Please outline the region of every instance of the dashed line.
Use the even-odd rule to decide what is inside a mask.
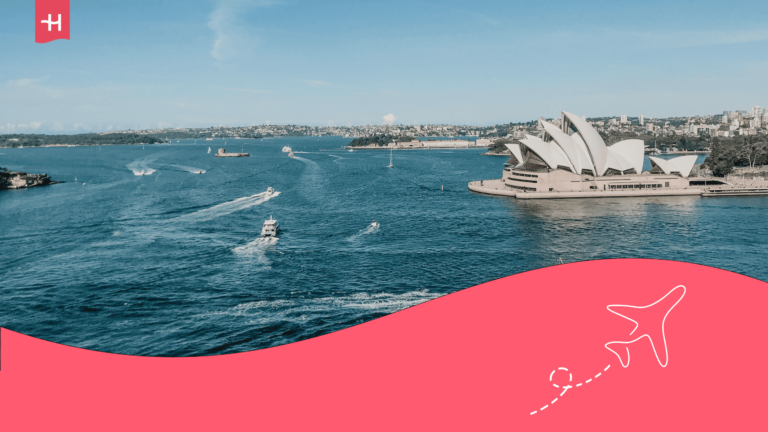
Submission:
[[[556,398],[549,404],[544,406],[538,410],[530,413],[531,416],[547,408],[552,405],[560,399]],[[562,393],[560,393],[560,397],[564,396],[568,389],[573,388],[571,385],[564,385]],[[583,385],[592,381],[592,377],[583,383],[577,383],[574,387],[579,387]],[[549,376],[550,383],[551,382],[555,371],[554,369]],[[556,370],[568,371],[568,368],[560,367]],[[572,374],[569,370],[569,382],[572,382]],[[607,371],[610,367],[610,363],[609,365],[605,367],[603,372]],[[603,374],[600,372],[595,375],[595,379]],[[560,388],[556,383],[552,383],[555,388]]]

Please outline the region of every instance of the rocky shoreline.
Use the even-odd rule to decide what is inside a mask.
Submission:
[[[50,177],[46,174],[31,174],[19,171],[10,171],[4,168],[0,167],[0,190],[5,189],[20,189],[59,183],[64,183],[57,181],[52,181]]]

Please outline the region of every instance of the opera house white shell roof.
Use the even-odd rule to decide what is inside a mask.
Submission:
[[[660,169],[666,174],[678,174],[684,178],[688,177],[697,159],[697,155],[686,155],[667,160],[656,157],[649,157],[652,167]]]
[[[587,174],[598,176],[609,174],[641,174],[644,157],[644,141],[635,139],[625,140],[607,147],[597,131],[582,118],[567,112],[562,112],[562,129],[546,121],[539,121],[544,130],[543,138],[528,135],[520,141],[523,147],[513,143],[507,146],[519,162],[524,163],[528,152],[535,154],[548,168],[568,170],[576,174]]]

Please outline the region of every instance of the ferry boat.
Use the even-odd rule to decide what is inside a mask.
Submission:
[[[292,152],[292,150],[289,146],[285,146],[282,148],[282,152],[286,152],[288,153]]]
[[[279,229],[279,224],[277,220],[274,220],[270,215],[270,220],[266,220],[262,228],[261,235],[262,238],[267,237],[276,237]]]

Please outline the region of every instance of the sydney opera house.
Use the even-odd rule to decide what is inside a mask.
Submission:
[[[550,198],[577,196],[658,195],[677,195],[700,194],[703,186],[725,184],[720,180],[688,178],[698,156],[688,155],[666,160],[658,157],[650,157],[651,170],[643,172],[644,154],[644,141],[636,139],[625,140],[608,146],[597,131],[583,118],[568,112],[562,112],[560,127],[540,119],[543,130],[539,137],[528,135],[518,141],[522,144],[507,144],[512,156],[505,166],[502,179],[470,183],[470,189],[485,193],[514,196],[521,198]]]

